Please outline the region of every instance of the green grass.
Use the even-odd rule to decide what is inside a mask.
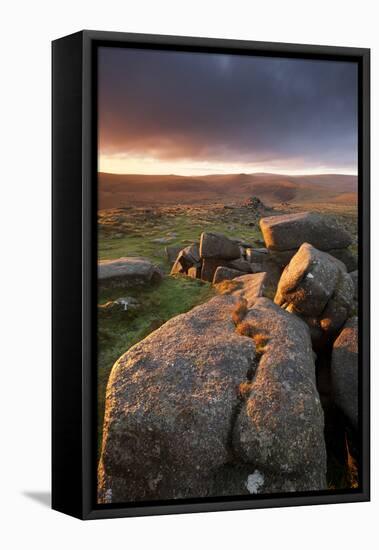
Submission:
[[[214,295],[214,290],[210,284],[178,275],[173,277],[166,277],[160,284],[148,287],[129,289],[114,288],[100,291],[98,299],[99,306],[121,297],[130,296],[138,299],[139,305],[136,309],[128,311],[110,310],[99,308],[98,325],[98,406],[99,432],[101,432],[103,417],[106,385],[112,366],[117,359],[132,346],[141,340],[172,317],[189,310],[196,305],[202,303]]]
[[[219,232],[228,236],[247,240],[251,242],[262,238],[258,228],[248,226],[241,221],[220,222],[220,220],[212,220],[200,218],[196,219],[189,214],[181,214],[174,217],[168,217],[158,220],[147,221],[139,227],[127,228],[124,232],[120,231],[116,236],[104,231],[99,231],[99,259],[112,259],[124,256],[144,256],[161,265],[168,268],[165,258],[165,246],[186,245],[195,241],[199,241],[201,233],[205,231]],[[169,237],[170,241],[166,243],[155,243],[153,239]]]

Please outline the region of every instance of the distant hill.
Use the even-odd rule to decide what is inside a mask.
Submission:
[[[265,173],[243,174],[232,174],[197,176],[157,175],[123,175],[104,173],[99,173],[99,209],[116,208],[132,205],[173,204],[227,203],[240,202],[251,196],[257,196],[264,202],[271,204],[286,202],[292,203],[327,202],[353,204],[357,203],[357,177],[352,175],[330,174],[289,176],[285,175]]]

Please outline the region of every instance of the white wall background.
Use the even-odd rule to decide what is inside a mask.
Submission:
[[[378,531],[378,438],[374,433],[377,423],[379,402],[375,359],[373,365],[373,502],[357,504],[113,520],[84,523],[52,511],[40,501],[45,500],[50,484],[50,105],[50,40],[84,28],[109,30],[367,47],[372,47],[372,122],[373,274],[377,273],[376,239],[378,235],[377,192],[378,161],[374,154],[378,151],[379,39],[375,1],[319,0],[315,2],[300,0],[231,1],[191,0],[112,0],[14,1],[2,4],[0,112],[1,167],[0,171],[1,277],[0,313],[2,322],[0,387],[1,425],[0,539],[7,539],[2,548],[90,548],[165,548],[195,549],[248,547],[253,548],[312,549],[341,547],[345,550],[361,547],[372,548]],[[373,360],[378,350],[375,337],[378,308],[378,290],[373,286]]]

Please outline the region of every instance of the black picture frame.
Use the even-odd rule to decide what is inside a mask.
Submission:
[[[85,30],[56,40],[52,44],[52,136],[53,224],[52,359],[52,508],[81,519],[113,518],[117,517],[248,509],[366,501],[370,499],[370,49],[169,36],[149,35]],[[361,489],[303,494],[260,495],[255,497],[243,497],[113,505],[96,505],[95,497],[96,461],[96,372],[97,214],[97,147],[96,50],[101,45],[176,50],[265,55],[313,59],[357,61],[359,69],[359,148],[358,152],[359,218],[359,323],[361,454]]]

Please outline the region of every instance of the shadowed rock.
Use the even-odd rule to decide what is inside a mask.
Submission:
[[[137,257],[124,257],[113,260],[103,260],[98,263],[98,279],[101,284],[109,284],[117,286],[130,286],[151,283],[161,281],[163,274],[160,269],[145,258]]]
[[[216,284],[221,282],[225,280],[231,280],[241,275],[241,271],[234,269],[222,266],[218,266],[215,272],[213,280],[213,284]]]
[[[358,266],[358,259],[357,255],[352,252],[348,247],[343,249],[331,249],[327,251],[330,254],[344,263],[348,272],[356,270]]]
[[[346,322],[340,334],[334,343],[332,355],[331,374],[332,383],[335,402],[348,418],[356,429],[358,425],[358,322],[358,317],[353,317]]]
[[[233,439],[236,454],[245,462],[253,464],[260,475],[260,486],[258,492],[266,492],[304,490],[318,490],[326,488],[326,453],[323,433],[324,427],[323,412],[316,387],[314,359],[308,327],[302,320],[282,310],[266,298],[258,298],[245,319],[249,324],[253,332],[264,344],[261,358],[247,396],[235,424]]]
[[[229,261],[221,258],[205,258],[202,260],[201,275],[201,279],[204,281],[212,282],[216,271],[218,267],[222,266],[223,267],[229,267]]]
[[[264,271],[263,266],[261,263],[251,262],[242,258],[238,258],[238,259],[230,261],[229,264],[230,268],[238,270],[241,272],[248,273],[258,273]]]
[[[358,270],[356,270],[350,273],[349,274],[353,282],[354,286],[354,299],[357,300],[358,300],[359,287],[358,286]]]
[[[200,243],[200,257],[209,259],[220,258],[228,260],[238,259],[242,253],[238,244],[224,235],[217,233],[207,233],[205,232],[201,234]]]
[[[178,255],[182,249],[184,247],[180,246],[166,246],[165,249],[166,255],[168,260],[170,264],[174,264],[176,260]]]

